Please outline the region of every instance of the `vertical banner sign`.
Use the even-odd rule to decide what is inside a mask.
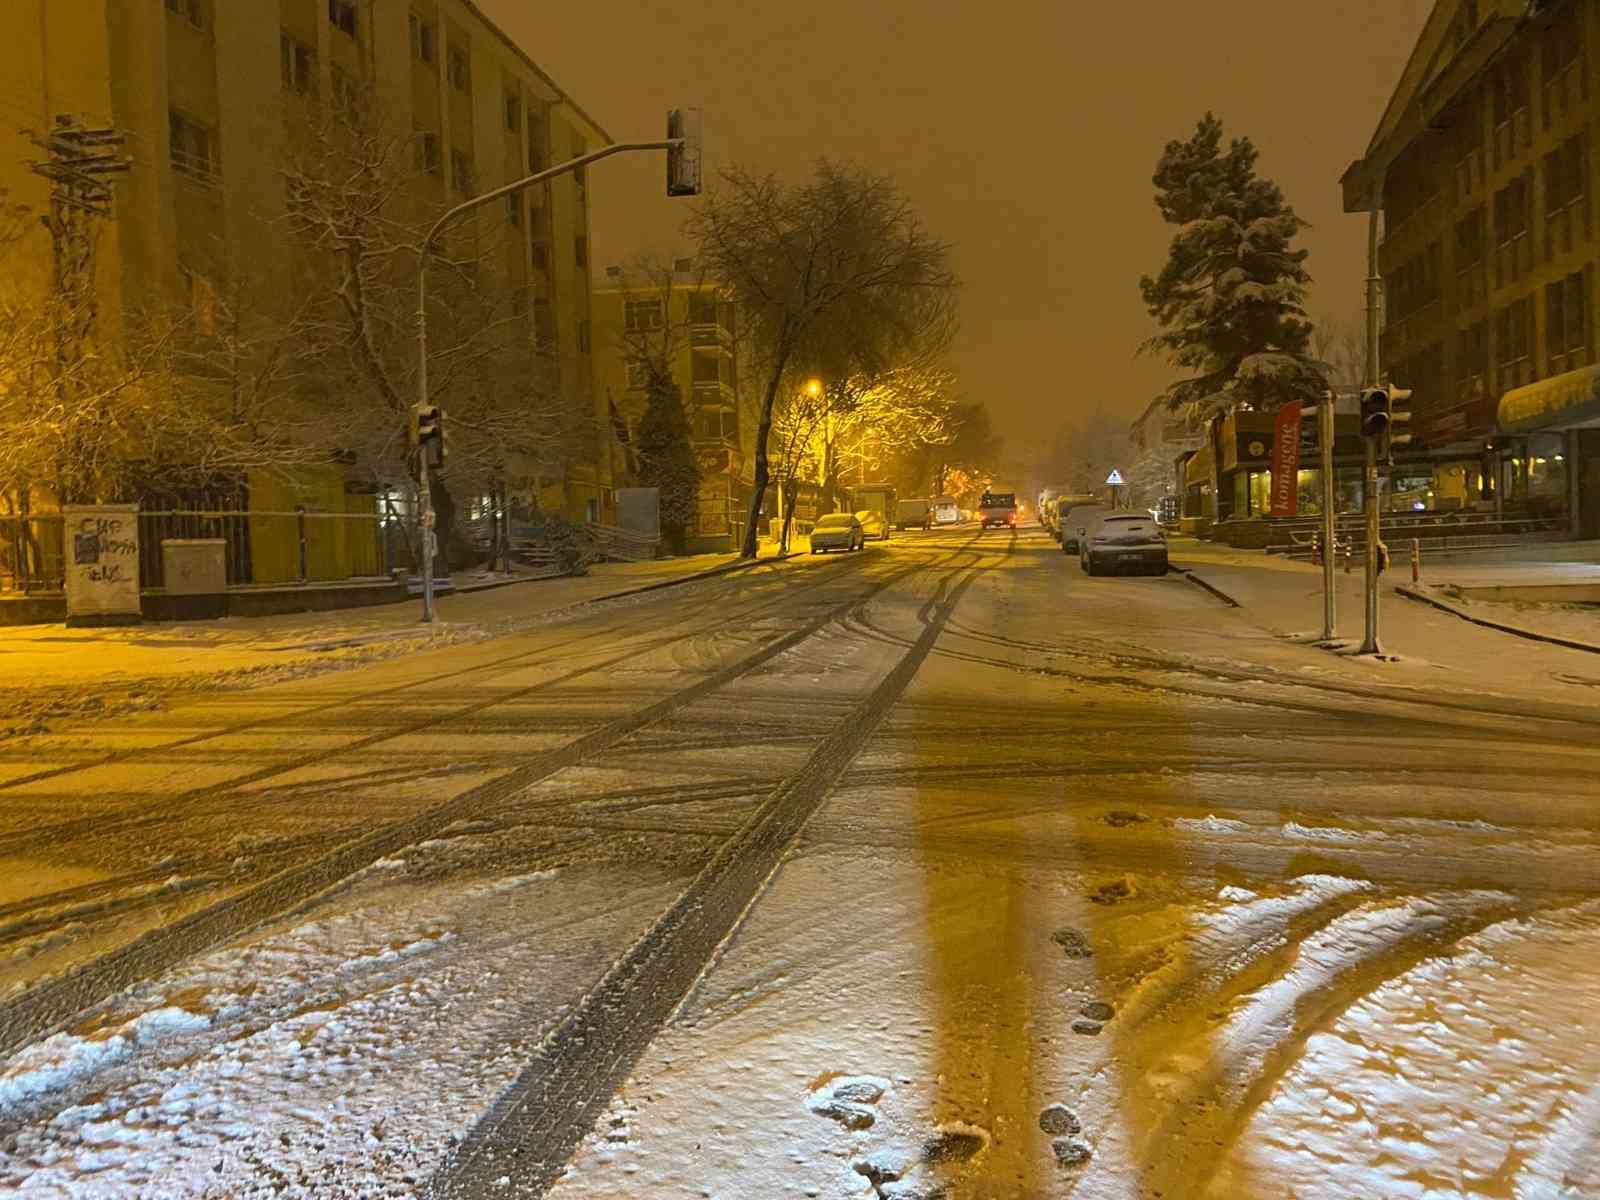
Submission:
[[[65,585],[68,625],[95,625],[137,623],[141,619],[138,505],[64,505],[65,541]]]
[[[1285,404],[1277,413],[1271,469],[1272,483],[1270,515],[1274,517],[1294,517],[1297,512],[1297,479],[1299,466],[1300,432],[1302,409],[1299,403]]]

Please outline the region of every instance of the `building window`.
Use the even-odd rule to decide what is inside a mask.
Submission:
[[[285,91],[299,95],[313,94],[316,89],[316,62],[314,50],[286,33],[280,33],[280,64],[282,85]]]
[[[589,320],[583,319],[578,324],[578,349],[580,353],[588,354],[591,350],[591,328]]]
[[[331,99],[334,111],[341,116],[347,118],[353,117],[358,108],[359,86],[355,77],[335,64],[330,70]]]
[[[359,37],[358,9],[355,0],[329,0],[328,5],[329,20],[338,29],[352,38]]]
[[[1585,274],[1580,271],[1548,285],[1546,289],[1546,344],[1548,373],[1554,375],[1586,365],[1589,360],[1587,307],[1586,300]]]
[[[1552,215],[1581,199],[1585,195],[1587,167],[1584,140],[1581,134],[1569,138],[1544,157],[1546,215]]]
[[[447,52],[447,77],[451,86],[460,91],[466,92],[470,91],[470,69],[469,60],[466,50],[458,46],[451,46]]]
[[[514,193],[505,197],[508,221],[512,226],[520,228],[522,224],[523,202],[520,194]]]
[[[166,0],[165,6],[168,12],[181,17],[197,30],[204,30],[208,25],[207,0]]]
[[[504,102],[504,117],[506,130],[510,132],[520,132],[522,123],[522,105],[519,97],[515,95],[506,95]]]
[[[716,324],[719,318],[719,307],[718,298],[715,293],[707,291],[692,292],[689,301],[689,314],[691,322],[697,324]]]
[[[1497,127],[1509,122],[1513,116],[1529,107],[1529,95],[1528,74],[1525,62],[1520,58],[1513,56],[1506,59],[1491,78],[1493,121]]]
[[[626,369],[627,385],[629,389],[643,389],[649,385],[650,369],[648,363],[641,361],[632,361],[627,364]]]
[[[1562,73],[1582,57],[1583,30],[1579,4],[1569,3],[1560,7],[1541,37],[1542,78],[1547,84],[1557,80]]]
[[[174,169],[193,178],[207,182],[215,182],[219,168],[216,139],[213,129],[180,112],[172,109],[169,113],[169,150],[171,162]]]
[[[414,59],[419,62],[430,66],[436,63],[436,26],[413,11],[409,16],[412,52]]]
[[[543,240],[532,240],[530,244],[530,262],[533,271],[543,276],[549,276],[549,247]]]
[[[1484,392],[1489,362],[1488,326],[1486,321],[1480,321],[1457,334],[1457,397],[1459,401],[1465,402]]]
[[[466,195],[471,195],[474,189],[473,168],[471,161],[467,154],[459,149],[451,149],[451,176],[452,186],[459,192]]]
[[[1531,380],[1531,349],[1533,320],[1532,297],[1527,297],[1502,308],[1496,315],[1496,356],[1499,375],[1499,386],[1503,389],[1517,386]]]
[[[542,121],[536,119],[530,111],[528,123],[528,164],[530,173],[537,173],[549,168],[549,155]]]
[[[1496,237],[1498,245],[1504,245],[1527,232],[1528,222],[1527,184],[1525,178],[1519,177],[1495,194],[1494,200]]]
[[[625,305],[625,328],[631,332],[655,330],[662,328],[664,323],[662,302],[658,298],[644,300],[628,300]]]
[[[416,131],[416,163],[418,171],[427,174],[437,176],[441,171],[440,139],[438,134],[430,131]]]
[[[574,257],[576,266],[581,269],[586,269],[588,265],[588,251],[587,238],[581,234],[574,238]]]

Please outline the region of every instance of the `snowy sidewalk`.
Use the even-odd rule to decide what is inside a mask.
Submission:
[[[45,719],[98,716],[159,706],[163,694],[267,684],[313,672],[344,667],[414,649],[494,636],[576,605],[742,569],[735,554],[596,564],[586,576],[516,579],[463,572],[453,578],[457,589],[437,597],[437,623],[426,627],[419,622],[420,600],[356,609],[107,628],[68,628],[58,625],[0,627],[0,739],[39,731]],[[776,547],[762,545],[762,561],[775,561]]]
[[[1484,610],[1498,615],[1504,624],[1538,636],[1600,645],[1600,617],[1589,611],[1561,606],[1466,602],[1447,597],[1448,608],[1405,596],[1411,588],[1410,562],[1398,548],[1390,548],[1396,559],[1380,584],[1380,643],[1384,651],[1414,662],[1446,668],[1474,676],[1483,690],[1543,690],[1551,679],[1600,687],[1600,658],[1568,646],[1525,640],[1504,629],[1473,623]],[[1235,601],[1249,621],[1288,639],[1313,640],[1322,630],[1322,570],[1313,564],[1176,536],[1169,545],[1172,565]],[[1350,571],[1336,570],[1337,636],[1351,650],[1360,643],[1364,625],[1364,578],[1359,560]],[[1468,566],[1442,559],[1424,560],[1421,592],[1431,601],[1439,599],[1445,581],[1471,571],[1523,572],[1532,577],[1543,565],[1536,562],[1486,562],[1480,555]]]

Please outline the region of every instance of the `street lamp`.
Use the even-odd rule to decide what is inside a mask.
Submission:
[[[430,408],[427,381],[428,348],[426,296],[428,262],[444,229],[469,212],[618,153],[652,150],[668,150],[667,192],[669,196],[697,195],[700,190],[701,135],[699,109],[673,110],[668,114],[668,137],[658,141],[614,143],[458,204],[441,215],[429,230],[419,250],[417,327],[418,332],[417,411]],[[425,452],[419,456],[419,520],[422,527],[423,584],[423,623],[434,621],[433,561],[435,552],[434,518],[428,476],[428,456]]]

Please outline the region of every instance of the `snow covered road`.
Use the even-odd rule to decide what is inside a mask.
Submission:
[[[469,1196],[636,1197],[1564,1197],[1600,1190],[1600,829],[1593,693],[1492,670],[1473,676],[1424,664],[1347,663],[1274,636],[1180,579],[1086,578],[1041,535],[954,530],[652,594],[520,633],[8,745],[0,770],[0,1191],[45,1197]]]

